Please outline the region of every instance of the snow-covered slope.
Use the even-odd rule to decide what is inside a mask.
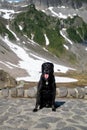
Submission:
[[[8,71],[12,74],[10,75],[16,76],[14,77],[18,80],[23,80],[33,82],[37,82],[39,80],[41,73],[41,67],[42,63],[47,62],[47,61],[55,63],[54,64],[54,71],[57,72],[61,72],[66,73],[70,68],[60,65],[56,64],[58,63],[52,62],[54,61],[50,58],[48,61],[48,57],[47,59],[42,57],[41,55],[39,56],[34,53],[36,52],[32,53],[31,51],[24,47],[17,44],[15,44],[9,41],[7,37],[4,38],[0,37],[0,38],[9,48],[15,55],[14,59],[9,59],[12,61],[8,61],[10,60],[8,59],[1,61],[0,62],[0,67],[1,69],[8,68],[8,69],[6,69],[7,71],[9,69],[10,71]],[[56,77],[56,82],[74,82],[78,80],[67,78],[61,77],[60,79],[60,77]],[[36,46],[38,45],[33,45]],[[18,57],[17,59],[15,58]],[[17,64],[16,62],[17,60]]]
[[[61,72],[66,73],[69,69],[73,69],[71,68],[63,66],[65,65],[60,65],[61,63],[58,58],[49,53],[46,49],[40,47],[37,43],[33,42],[33,38],[31,41],[27,36],[24,36],[20,39],[9,27],[9,25],[6,25],[7,29],[11,31],[15,37],[17,41],[16,42],[16,43],[9,41],[7,36],[3,37],[4,38],[0,37],[0,48],[1,52],[0,59],[0,68],[3,69],[9,73],[18,80],[24,80],[32,82],[36,82],[39,80],[41,73],[41,67],[42,63],[49,61],[54,63],[54,71],[57,72]],[[19,13],[12,10],[8,10],[0,9],[0,13],[2,17],[8,20],[8,23],[10,19],[13,18],[14,13]],[[63,14],[63,12],[58,12],[57,8],[50,7],[49,9],[45,10],[45,12],[49,12],[49,10],[51,14],[56,16],[57,17],[64,18],[68,18],[66,17],[71,16],[71,14],[69,15]],[[56,77],[56,82],[75,82],[78,80],[74,79],[61,77]],[[64,29],[60,31],[60,33],[66,40],[71,45],[73,45],[72,41],[71,41],[66,37],[64,33],[66,30]],[[47,34],[44,34],[46,42],[46,46],[47,45],[49,44],[49,40],[46,35]],[[67,49],[65,50],[69,50],[69,47],[66,45],[63,46]],[[77,15],[74,13],[73,13],[73,15]],[[64,9],[66,8],[62,7],[60,8],[64,8]]]
[[[71,17],[71,18],[77,15],[83,18],[83,19],[87,24],[87,12],[86,8],[75,9],[63,6],[59,6],[57,7],[50,7],[48,8],[43,10],[43,12],[44,12],[53,16],[56,17],[63,19],[65,19],[69,17]]]

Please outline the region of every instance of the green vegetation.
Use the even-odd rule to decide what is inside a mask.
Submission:
[[[6,28],[4,24],[0,21],[0,34],[3,36],[8,35],[8,38],[11,40],[15,40],[15,38],[13,34]]]
[[[87,40],[87,24],[82,20],[83,19],[78,16],[73,17],[75,18],[69,18],[66,20],[64,20],[64,24],[67,26],[67,32],[70,39],[76,43],[81,43]]]
[[[48,51],[49,50],[53,53],[57,55],[59,58],[61,54],[64,53],[64,49],[63,46],[64,40],[61,36],[58,31],[57,32],[55,28],[55,30],[49,29],[45,31],[47,32],[46,33],[49,40],[50,38],[50,43],[48,47]]]
[[[67,33],[68,33],[70,40],[71,38],[74,42],[78,42],[78,43],[82,42],[82,40],[78,33],[75,31],[77,30],[71,27],[68,29],[67,28]]]
[[[26,35],[30,38],[32,38],[32,33],[33,35],[33,40],[42,46],[45,47],[51,52],[57,56],[60,57],[64,54],[64,56],[66,52],[64,46],[63,48],[63,44],[65,44],[65,40],[64,39],[60,34],[61,24],[61,20],[60,20],[57,18],[51,17],[53,16],[48,16],[44,13],[40,11],[36,10],[35,6],[33,5],[29,5],[27,11],[21,13],[17,15],[13,21],[12,26],[14,30],[18,33],[21,33],[23,36],[24,34]],[[68,37],[73,41],[76,43],[80,43],[87,39],[87,24],[78,16],[74,16],[76,17],[70,18],[70,17],[64,20],[63,19],[64,27],[67,28]],[[49,40],[50,43],[47,47],[46,44],[45,38],[44,34],[46,34]],[[75,59],[75,56],[71,56],[69,55],[70,58],[68,59],[73,59],[69,61],[74,63]],[[23,29],[20,29],[20,25],[21,27]]]
[[[28,11],[22,13],[16,16],[16,18],[14,20],[13,25],[14,29],[18,32],[26,35],[30,38],[31,38],[33,33],[34,37],[33,40],[41,45],[46,47],[45,39],[44,34],[46,34],[48,38],[50,43],[47,47],[48,51],[49,50],[58,56],[60,55],[58,54],[62,54],[64,50],[63,46],[64,40],[61,35],[60,36],[59,29],[60,21],[56,18],[49,16],[48,16],[44,13],[40,11],[36,10],[35,6],[34,5],[30,5],[28,8]],[[19,25],[22,27],[22,30],[20,30]]]

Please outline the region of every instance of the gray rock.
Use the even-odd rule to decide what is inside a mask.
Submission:
[[[17,88],[17,97],[24,97],[24,88],[22,86],[21,88]]]
[[[74,113],[81,116],[82,115],[86,116],[85,115],[85,112],[84,111],[77,108],[78,109],[72,109],[73,113]]]
[[[3,97],[8,97],[9,95],[9,89],[7,87],[6,89],[2,89],[2,93],[1,91]]]
[[[62,121],[60,122],[58,122],[56,127],[59,129],[60,129],[66,126],[66,123]]]
[[[61,129],[62,130],[77,130],[77,129],[73,127],[68,126]]]
[[[16,108],[11,108],[7,111],[10,113],[17,114],[18,113],[18,109],[15,107]]]
[[[73,117],[73,119],[81,123],[82,122],[86,122],[87,123],[84,117],[85,116],[75,114]]]
[[[78,87],[77,86],[76,91],[78,91],[77,97],[80,98],[84,98],[85,94],[84,89],[80,87]]]
[[[54,123],[58,121],[58,118],[54,117],[47,117],[45,118],[41,118],[40,120],[41,122],[50,123]]]
[[[60,97],[67,97],[68,91],[69,90],[65,87],[61,87],[56,90],[58,94],[57,96]]]
[[[8,116],[4,115],[0,117],[0,123],[2,123],[8,119]]]
[[[81,129],[82,130],[87,130],[87,126],[75,125],[77,127]]]
[[[67,119],[67,123],[68,122],[72,123],[77,124],[77,121],[73,119]]]
[[[69,88],[68,91],[68,96],[75,98],[76,98],[76,93],[75,89]]]
[[[85,86],[84,89],[85,94],[87,95],[87,86]]]
[[[11,91],[11,97],[17,97],[17,88],[12,88]]]
[[[51,126],[49,124],[45,123],[40,123],[36,125],[35,128],[43,128],[47,129]]]
[[[14,128],[6,126],[2,126],[1,125],[0,130],[27,130],[29,129],[21,128]]]
[[[37,93],[36,87],[31,87],[33,88],[29,88],[27,92],[27,96],[30,98],[35,98],[36,97],[36,93]]]

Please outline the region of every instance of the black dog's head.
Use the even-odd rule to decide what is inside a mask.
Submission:
[[[54,71],[54,67],[53,63],[47,62],[45,63],[43,63],[42,66],[42,74],[45,80],[46,78],[46,80],[51,76],[49,75],[53,75]]]

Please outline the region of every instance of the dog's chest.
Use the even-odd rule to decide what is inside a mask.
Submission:
[[[45,85],[48,86],[49,84],[48,80],[47,82],[46,80]]]
[[[48,90],[52,90],[52,86],[47,80],[43,85],[42,89],[47,91]]]

